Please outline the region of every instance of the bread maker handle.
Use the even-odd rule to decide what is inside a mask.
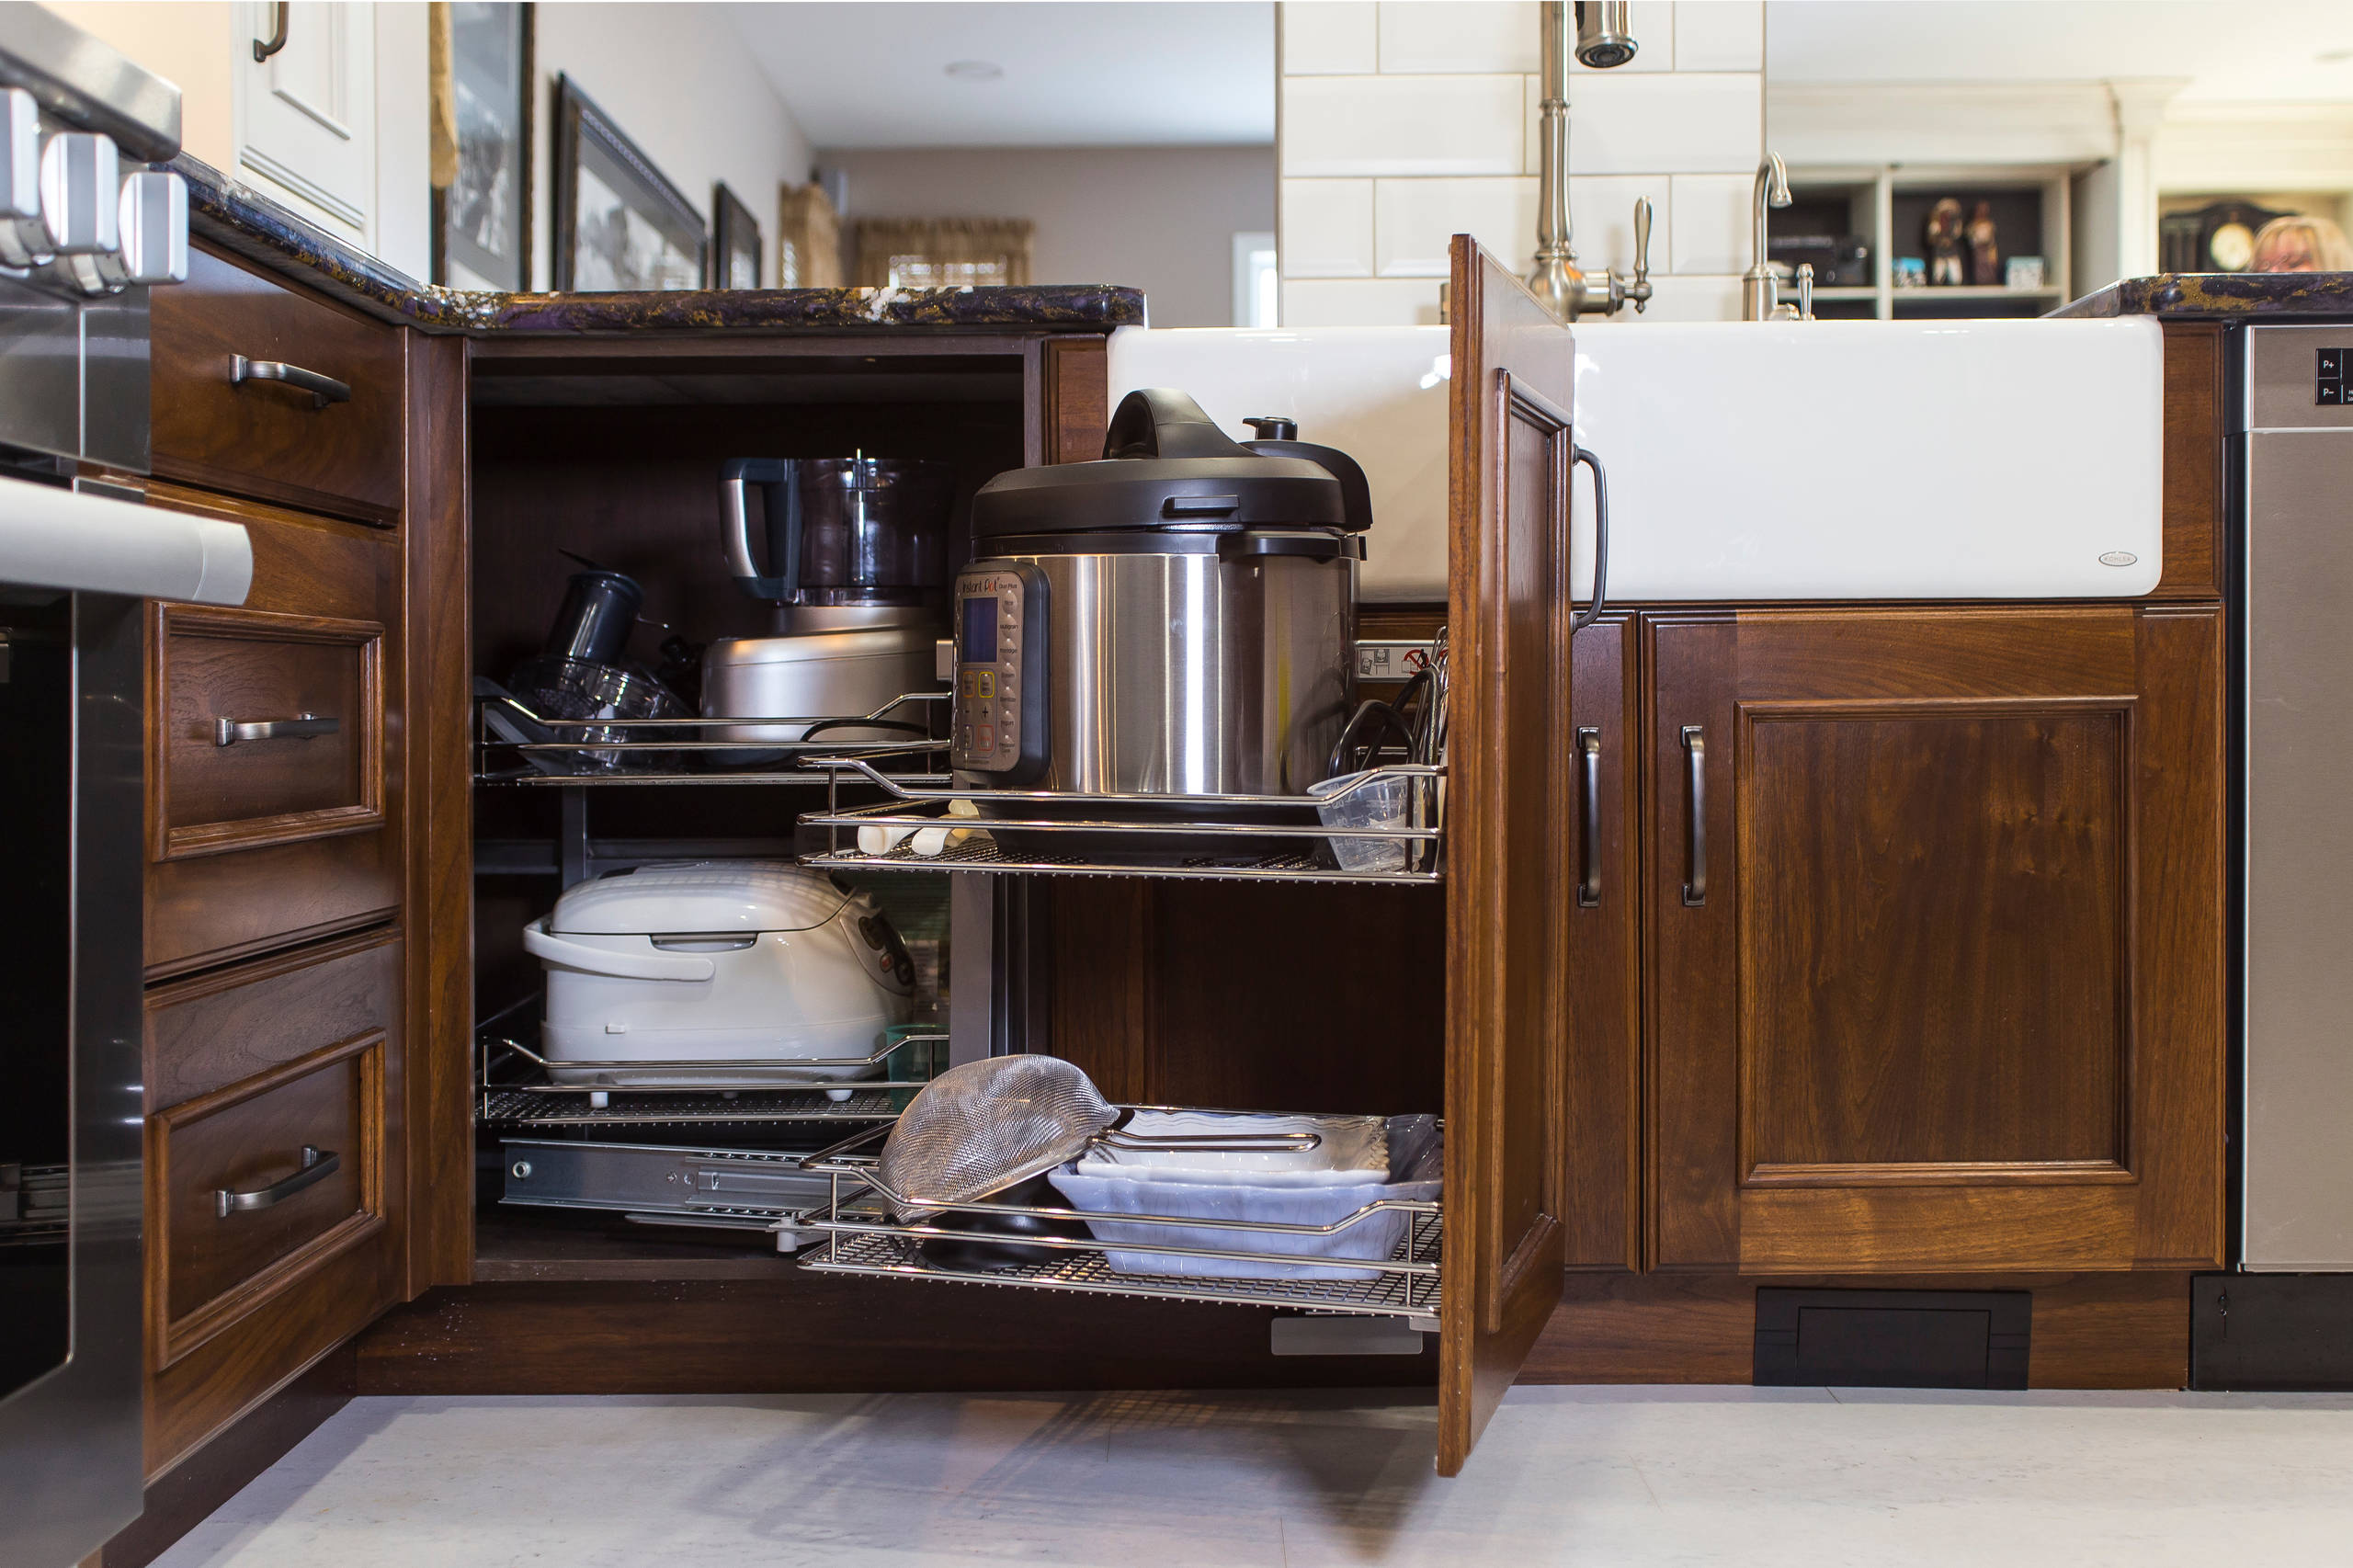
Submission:
[[[722,466],[722,541],[726,562],[739,586],[751,597],[784,603],[798,599],[801,526],[793,466],[789,460],[732,459]],[[776,542],[781,531],[781,558],[770,560],[777,575],[762,576],[753,554],[746,488],[755,484],[763,489],[770,540]]]
[[[568,941],[546,930],[544,919],[531,922],[524,927],[523,944],[527,951],[540,959],[586,971],[616,977],[650,980],[707,981],[714,977],[717,969],[712,960],[702,956],[653,952],[642,954],[616,952]]]

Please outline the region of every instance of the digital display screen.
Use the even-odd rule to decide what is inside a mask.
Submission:
[[[966,597],[962,602],[962,619],[961,643],[961,661],[970,664],[994,664],[997,657],[996,623],[997,600],[994,596]]]

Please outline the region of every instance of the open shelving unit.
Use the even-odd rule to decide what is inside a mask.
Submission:
[[[1792,168],[1793,206],[1768,214],[1769,230],[1817,233],[1816,225],[1867,239],[1872,248],[1870,284],[1815,289],[1816,314],[1824,319],[1903,320],[2037,316],[2072,298],[2072,170],[2064,165],[1884,165]],[[1948,194],[1961,199],[1966,210],[1981,198],[1995,204],[1999,256],[2039,255],[2044,258],[2044,284],[2032,289],[1974,285],[1897,287],[1893,280],[1893,257],[1926,254],[1921,227],[1929,204]]]

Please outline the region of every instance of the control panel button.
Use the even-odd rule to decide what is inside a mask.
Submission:
[[[2336,347],[2325,347],[2317,350],[2318,376],[2323,379],[2341,379],[2344,373],[2345,349]]]
[[[2336,381],[2325,381],[2318,383],[2316,390],[2316,405],[2341,405],[2344,402],[2344,382]]]
[[[2340,347],[2318,348],[2316,355],[2315,404],[2336,406],[2353,405],[2353,401],[2346,395],[2346,372],[2348,362],[2353,362],[2353,350]]]

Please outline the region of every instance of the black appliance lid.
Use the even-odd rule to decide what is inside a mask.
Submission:
[[[1104,460],[1010,471],[989,481],[974,496],[971,519],[975,538],[1194,527],[1362,528],[1370,518],[1353,518],[1342,481],[1327,467],[1304,456],[1264,454],[1228,438],[1188,395],[1172,389],[1141,389],[1126,394],[1110,422]]]

